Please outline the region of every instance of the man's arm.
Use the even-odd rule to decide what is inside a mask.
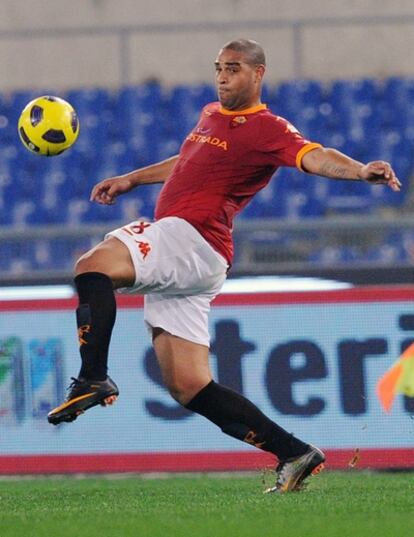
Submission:
[[[126,193],[140,185],[148,184],[161,183],[166,181],[170,175],[178,159],[178,155],[155,164],[142,168],[133,171],[124,175],[106,179],[96,184],[91,192],[90,201],[95,201],[101,204],[109,205],[113,204],[118,196]]]
[[[361,163],[334,149],[328,148],[317,148],[305,154],[302,159],[302,168],[309,173],[335,179],[367,181],[372,184],[387,184],[393,191],[399,191],[401,187],[401,183],[396,176],[390,164],[384,161],[375,161],[365,164]]]

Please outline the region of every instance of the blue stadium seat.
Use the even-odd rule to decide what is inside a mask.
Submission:
[[[198,97],[197,91],[193,88],[179,85],[173,88],[168,95],[168,117],[166,125],[167,129],[166,135],[173,135],[182,141],[186,136],[194,127],[197,123],[202,109],[207,102],[202,102]]]
[[[327,130],[326,117],[322,114],[320,112],[319,106],[308,105],[310,106],[304,106],[299,109],[292,121],[297,129],[306,137],[314,141],[318,141],[322,139]]]
[[[110,129],[113,122],[113,117],[108,114],[98,114],[89,112],[80,116],[80,129],[77,144],[85,145],[89,150],[99,155],[105,152],[106,145],[111,138],[110,133]]]
[[[81,239],[83,238],[70,239],[65,238],[65,239],[52,239],[49,244],[51,255],[51,268],[55,270],[61,270],[72,271],[76,260],[93,246],[93,242],[97,243],[97,240],[92,240],[89,238]]]
[[[140,201],[139,212],[139,216],[144,217],[148,219],[153,219],[154,215],[154,210],[157,198],[162,187],[162,184],[155,184],[151,185],[146,185],[141,187],[135,191],[135,195]]]
[[[281,168],[265,189],[261,190],[242,212],[240,217],[244,219],[253,218],[281,218],[294,219],[320,216],[324,212],[323,204],[316,194],[316,188],[314,180],[294,169],[285,168]]]
[[[385,81],[382,97],[386,105],[391,109],[404,110],[408,111],[412,104],[414,97],[414,78],[407,78],[391,77]]]
[[[97,223],[116,222],[120,222],[122,219],[122,209],[121,205],[118,200],[115,204],[111,205],[102,205],[95,203],[89,203],[86,211],[82,212],[80,217],[82,223]]]
[[[373,210],[375,206],[375,200],[370,189],[374,188],[367,184],[350,181],[328,181],[328,192],[324,203],[326,210],[334,213],[363,212],[369,212]]]
[[[116,126],[113,126],[113,134],[117,141],[121,140],[132,147],[143,145],[147,148],[147,153],[152,161],[157,160],[158,154],[158,142],[162,137],[166,128],[163,93],[160,85],[156,83],[150,83],[134,87],[126,87],[121,89],[117,96],[114,108],[114,116],[116,119]]]
[[[11,214],[12,223],[16,228],[20,228],[27,227],[30,223],[30,218],[35,214],[36,210],[36,205],[35,201],[31,201],[27,199],[28,200],[22,201],[18,201],[13,205],[12,210],[12,216]]]
[[[0,241],[0,272],[6,272],[10,270],[11,260],[15,246],[15,241],[9,240]]]
[[[369,249],[369,251],[367,252],[364,260],[367,262],[373,263],[378,266],[383,264],[387,265],[400,263],[405,261],[406,257],[403,246],[400,240],[394,241],[388,241]]]
[[[13,119],[10,110],[0,105],[0,144],[3,148],[7,144],[12,144],[18,141],[17,125]]]
[[[8,96],[0,95],[0,225],[20,227],[38,225],[127,222],[142,217],[151,219],[161,185],[141,187],[128,196],[121,197],[113,207],[104,207],[88,202],[93,184],[107,177],[121,174],[177,153],[184,138],[197,122],[201,109],[206,103],[217,100],[215,88],[210,84],[181,85],[168,90],[154,80],[147,83],[111,91],[100,88],[74,89],[62,95],[77,109],[81,124],[80,138],[72,149],[53,159],[43,159],[28,152],[19,141],[16,125],[20,112],[29,101],[41,94],[53,94],[53,91],[18,91]],[[297,80],[263,87],[263,99],[275,113],[286,117],[310,139],[338,149],[361,161],[383,159],[391,161],[401,179],[406,185],[414,166],[414,80],[395,77],[381,82],[365,79],[352,81],[338,80],[329,85],[315,81]],[[371,212],[382,206],[395,207],[405,206],[408,189],[396,194],[387,187],[328,180],[304,175],[294,169],[284,168],[256,197],[241,214],[241,218],[271,218],[300,219],[334,213]],[[74,259],[90,246],[90,241],[53,241],[44,240],[26,250],[0,241],[0,269],[21,271],[26,267],[42,269],[49,267],[71,269]],[[314,253],[312,258],[326,264],[344,264],[369,260],[377,263],[412,259],[414,255],[414,238],[408,235],[401,238],[389,237],[381,249],[333,248]]]
[[[158,151],[159,149],[159,158],[164,159],[168,158],[179,153],[180,147],[182,142],[176,138],[164,138],[160,141]]]
[[[25,241],[7,241],[0,243],[0,257],[3,253],[8,258],[5,263],[3,270],[11,272],[15,276],[29,272],[34,269],[33,258],[33,251],[34,247],[32,243]]]
[[[24,107],[32,100],[36,98],[40,95],[46,94],[48,92],[44,92],[37,90],[30,89],[28,90],[18,90],[13,92],[10,97],[10,109],[15,117],[19,117],[20,114]]]
[[[109,91],[101,88],[91,88],[87,89],[79,89],[68,91],[65,97],[74,107],[78,115],[80,123],[80,131],[77,144],[84,144],[91,147],[94,152],[99,154],[104,151],[107,140],[113,138],[113,126],[115,121],[114,114],[114,97]]]
[[[347,107],[351,104],[355,103],[366,104],[366,103],[370,104],[374,102],[379,94],[380,90],[378,84],[372,79],[361,79],[357,80],[337,80],[332,83],[329,93],[329,100],[335,107],[340,108]]]
[[[51,179],[57,182],[55,189],[60,193],[60,198],[66,201],[74,199],[80,199],[89,200],[89,198],[92,186],[92,182],[82,169],[78,168],[73,168],[62,174],[57,174],[52,176]]]
[[[84,216],[89,209],[90,204],[87,197],[85,196],[79,198],[73,198],[67,202],[67,224],[72,225],[80,225],[84,220]]]
[[[120,89],[114,99],[113,108],[118,118],[121,117],[125,118],[129,114],[137,112],[156,112],[162,108],[164,99],[163,94],[163,90],[160,84],[155,82],[153,83],[142,84],[135,86],[126,86]]]
[[[113,104],[111,95],[108,90],[101,88],[88,88],[82,89],[83,88],[70,90],[63,96],[75,109],[81,118],[84,114],[101,114],[112,109]]]
[[[121,221],[128,223],[141,218],[145,218],[149,220],[153,220],[153,211],[154,207],[149,198],[146,197],[145,192],[145,186],[135,191],[133,196],[121,198],[118,202],[120,206],[121,214]]]
[[[311,80],[297,80],[295,81],[283,82],[276,87],[273,94],[269,95],[269,101],[272,105],[272,109],[279,115],[285,116],[289,119],[300,108],[308,106],[317,108],[323,100],[323,87],[319,82]]]
[[[196,109],[199,113],[205,105],[211,102],[214,102],[218,100],[216,91],[213,85],[207,84],[195,84],[187,87],[188,92],[185,92],[185,97],[192,109]]]

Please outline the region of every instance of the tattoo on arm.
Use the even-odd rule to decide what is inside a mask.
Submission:
[[[334,163],[326,161],[320,165],[319,172],[320,175],[330,177],[342,179],[350,176],[351,175],[349,170]]]

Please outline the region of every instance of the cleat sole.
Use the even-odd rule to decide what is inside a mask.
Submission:
[[[325,466],[325,464],[323,463],[321,463],[312,470],[311,475],[316,475],[320,473],[320,472],[324,470]]]
[[[101,404],[104,406],[110,406],[114,404],[117,400],[119,398],[115,395],[114,395],[107,397],[103,400]]]

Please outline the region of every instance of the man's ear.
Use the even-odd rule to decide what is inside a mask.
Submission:
[[[258,65],[256,68],[256,81],[261,81],[263,78],[265,73],[265,69],[266,69],[264,65]]]

